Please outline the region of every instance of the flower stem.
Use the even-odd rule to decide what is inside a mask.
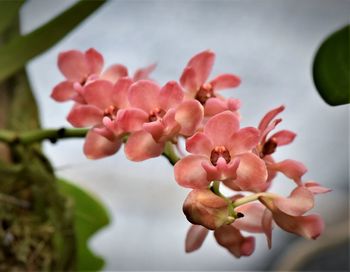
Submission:
[[[272,193],[262,192],[263,193],[258,193],[251,195],[240,198],[233,202],[233,204],[234,208],[248,203],[251,202],[258,200],[258,198],[262,196],[270,198],[275,198],[279,196],[277,195]]]
[[[88,129],[83,129],[62,128],[58,129],[40,129],[23,132],[18,132],[6,130],[0,130],[0,142],[4,142],[10,144],[31,144],[36,142],[40,142],[47,139],[54,143],[59,139],[68,138],[81,138],[86,136]]]
[[[176,163],[176,162],[180,160],[180,158],[176,153],[174,149],[174,147],[172,143],[170,142],[166,142],[162,155],[167,158],[170,163],[174,166]]]

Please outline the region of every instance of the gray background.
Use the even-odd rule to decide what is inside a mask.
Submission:
[[[242,99],[242,126],[256,125],[267,110],[282,104],[287,106],[282,116],[284,120],[280,128],[287,128],[297,132],[298,136],[292,145],[279,149],[275,159],[293,158],[304,162],[309,170],[305,179],[313,179],[334,189],[332,193],[318,197],[316,211],[321,213],[328,223],[328,230],[340,220],[348,217],[348,141],[349,125],[348,106],[330,107],[321,100],[314,87],[310,70],[315,50],[326,36],[349,21],[350,2],[342,0],[323,1],[317,0],[215,1],[110,1],[53,48],[30,63],[28,69],[33,87],[38,97],[43,125],[47,127],[69,126],[65,119],[72,103],[59,104],[49,98],[53,86],[63,79],[56,66],[57,54],[61,51],[71,49],[85,50],[93,46],[103,54],[107,65],[117,62],[127,65],[131,71],[156,61],[159,65],[153,76],[162,84],[169,80],[178,79],[189,58],[199,51],[210,48],[216,52],[217,58],[212,76],[224,72],[232,72],[242,77],[242,84],[238,89],[226,91],[225,95]],[[184,238],[189,225],[182,213],[182,203],[188,191],[175,183],[171,167],[165,159],[159,158],[137,163],[127,161],[122,151],[115,156],[97,161],[89,161],[82,153],[82,140],[64,140],[55,145],[46,144],[45,148],[59,175],[88,189],[102,199],[107,206],[113,219],[112,224],[93,238],[90,246],[107,260],[105,270],[260,270],[271,267],[277,257],[286,253],[287,243],[293,236],[275,228],[273,238],[273,249],[268,251],[264,236],[258,235],[256,252],[251,257],[238,260],[232,257],[209,236],[200,250],[191,254],[184,254]],[[71,5],[75,1],[55,1],[31,0],[26,3],[22,10],[22,30],[27,33]],[[287,195],[293,186],[292,182],[279,175],[272,190]]]

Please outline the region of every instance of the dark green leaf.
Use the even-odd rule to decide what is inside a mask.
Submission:
[[[349,54],[350,42],[349,37],[350,29],[350,25],[348,25],[337,31],[330,36],[322,43],[315,56],[313,67],[313,76],[316,87],[322,98],[329,104],[335,106],[350,103],[350,94],[349,83],[350,77]]]
[[[10,25],[17,16],[20,8],[24,2],[24,0],[18,0],[16,1],[0,1],[0,33],[1,33]]]
[[[20,69],[25,65],[27,61],[40,54],[55,44],[65,36],[69,32],[73,29],[83,20],[103,4],[106,0],[97,0],[93,1],[81,1],[76,4],[41,27],[26,35],[16,37],[7,44],[0,48],[0,82]]]
[[[88,241],[92,235],[105,226],[109,224],[110,220],[107,211],[99,201],[88,193],[80,188],[64,180],[59,180],[58,183],[61,191],[64,195],[73,199],[75,208],[75,226],[77,241],[78,252],[77,253],[77,271],[95,270],[99,270],[103,267],[104,263],[103,259],[93,254],[87,245]]]

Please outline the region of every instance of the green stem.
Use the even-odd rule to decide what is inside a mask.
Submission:
[[[59,129],[40,129],[23,132],[18,132],[6,130],[0,130],[0,142],[4,142],[10,144],[29,144],[42,141],[47,139],[54,143],[59,139],[68,138],[81,138],[86,136],[88,129],[75,129],[61,128]]]
[[[247,196],[240,198],[237,200],[233,202],[233,207],[235,208],[242,205],[258,200],[258,198],[262,196],[270,198],[275,198],[279,196],[277,195],[272,193],[262,192],[264,193],[259,193]]]
[[[162,155],[167,158],[170,163],[174,166],[176,163],[176,162],[180,160],[180,158],[176,153],[174,149],[174,147],[172,143],[170,142],[166,142]]]

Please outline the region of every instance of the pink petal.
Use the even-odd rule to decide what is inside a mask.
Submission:
[[[181,85],[190,93],[191,93],[195,94],[196,92],[200,87],[201,86],[197,84],[196,79],[196,75],[194,69],[191,67],[186,67],[183,72],[181,76],[180,81]]]
[[[92,130],[90,130],[87,135],[86,138],[84,145],[84,154],[90,159],[97,159],[109,156],[115,154],[119,149],[122,143],[120,139],[118,138],[117,138],[113,141],[111,141]]]
[[[140,80],[130,86],[128,96],[130,104],[133,107],[139,108],[149,113],[155,108],[160,106],[158,101],[159,99],[159,95],[160,89],[159,85],[151,81],[147,80]]]
[[[218,97],[212,97],[207,100],[204,106],[204,112],[206,117],[210,117],[222,112],[229,110],[229,111],[236,112],[240,107],[240,100],[236,99],[226,99]]]
[[[188,231],[186,236],[185,249],[186,253],[189,253],[199,249],[202,245],[209,231],[209,230],[199,225],[192,225]]]
[[[194,189],[198,189],[205,188],[209,185],[210,181],[207,180],[207,175],[205,171],[202,166],[202,162],[207,160],[206,156],[196,155],[190,155],[183,158],[175,164],[174,169],[175,179],[179,185],[185,187]]]
[[[115,106],[113,105],[112,104],[112,99],[113,84],[110,82],[106,80],[97,80],[85,86],[83,91],[83,95],[87,103],[91,105],[94,105],[102,110],[106,109],[110,106]]]
[[[202,132],[198,132],[186,140],[186,150],[191,153],[196,154],[200,154],[205,155],[209,158],[214,147],[213,146],[211,142],[206,135]]]
[[[290,215],[295,216],[302,215],[306,212],[313,208],[314,204],[314,198],[312,193],[307,189],[303,187],[299,186],[292,191],[291,195],[287,198],[280,197],[273,200],[276,207],[283,212]]]
[[[88,63],[89,63],[90,73],[93,74],[99,74],[101,73],[104,62],[103,57],[98,51],[92,48],[91,48],[85,52],[85,56]]]
[[[73,85],[74,85],[72,81],[64,81],[62,82],[61,82],[57,85],[54,88],[51,94],[51,97],[55,100],[59,102],[63,102],[65,101],[72,100],[77,94],[76,90],[75,90]]]
[[[276,108],[268,112],[263,118],[260,123],[258,127],[260,131],[264,131],[273,119],[281,112],[286,108],[282,105],[282,106]]]
[[[107,70],[103,72],[100,78],[104,80],[107,80],[113,83],[117,82],[118,79],[128,76],[128,72],[127,68],[123,65],[119,64],[115,64],[115,65],[110,66]]]
[[[282,121],[281,117],[280,119],[276,119],[271,122],[271,124],[269,124],[265,130],[261,131],[260,136],[260,141],[263,143],[267,142],[266,141],[267,135]]]
[[[242,256],[249,256],[253,253],[255,246],[255,241],[254,237],[244,237],[234,226],[230,225],[223,225],[223,226],[215,230],[214,233],[215,238],[219,244],[229,250],[235,257],[239,258]]]
[[[176,110],[174,109],[169,109],[166,113],[162,119],[162,123],[164,126],[163,136],[160,139],[160,141],[165,141],[170,140],[178,135],[179,132],[181,128],[180,124],[175,120],[176,112]]]
[[[163,134],[164,132],[164,126],[158,119],[157,121],[145,123],[143,125],[143,129],[152,135],[154,141],[159,142],[159,140]]]
[[[195,100],[186,100],[180,104],[176,109],[175,120],[179,123],[181,127],[180,134],[185,136],[189,136],[193,135],[200,125],[203,118],[203,108],[199,102]]]
[[[272,246],[272,213],[269,209],[265,209],[262,219],[261,225],[262,224],[263,231],[265,234],[267,241],[269,250]]]
[[[123,109],[118,111],[117,115],[117,119],[118,123],[121,128],[122,129],[127,132],[133,132],[138,131],[143,129],[143,124],[149,121],[148,118],[148,114],[143,111],[143,110],[135,108],[129,108],[127,109]]]
[[[187,67],[191,67],[194,70],[195,74],[195,78],[196,86],[200,86],[205,83],[208,78],[213,66],[215,59],[215,55],[212,51],[208,50],[202,52],[197,54],[193,57],[190,60],[187,65]]]
[[[218,179],[222,181],[229,180],[233,180],[237,178],[237,171],[240,161],[240,159],[239,158],[235,158],[233,159],[227,164],[225,159],[221,157],[220,157],[217,162],[216,168],[217,168],[219,174],[219,178]]]
[[[306,182],[304,185],[311,193],[316,194],[321,194],[326,193],[332,191],[332,189],[326,187],[320,186],[320,184],[313,181],[308,181],[310,182]]]
[[[243,205],[236,208],[235,209],[236,212],[241,212],[244,216],[244,217],[236,219],[233,223],[232,225],[238,229],[244,231],[255,233],[258,233],[263,232],[262,221],[263,216],[264,212],[267,209],[260,203],[250,203]]]
[[[133,82],[130,78],[126,77],[125,77],[118,79],[114,86],[112,92],[112,96],[111,100],[113,104],[114,105],[118,108],[120,109],[128,107],[129,104],[128,99],[128,90],[131,85]]]
[[[128,159],[132,161],[142,161],[151,158],[160,156],[162,152],[164,147],[164,143],[156,143],[153,138],[151,134],[145,131],[137,131],[139,132],[132,133],[129,137],[125,146],[125,153]]]
[[[210,83],[215,91],[218,90],[230,88],[233,88],[239,86],[241,82],[240,78],[238,76],[231,74],[222,74],[210,81]]]
[[[277,144],[277,146],[281,146],[289,144],[295,139],[296,135],[294,132],[287,130],[283,130],[276,133],[271,136],[271,139],[275,139],[274,140]]]
[[[159,98],[160,106],[163,110],[167,110],[175,107],[181,103],[183,99],[184,95],[184,93],[181,87],[178,83],[174,81],[169,81],[160,91]]]
[[[66,51],[59,54],[58,59],[58,66],[63,75],[69,80],[72,81],[82,82],[82,81],[86,80],[88,75],[89,75],[90,69],[89,64],[86,59],[84,54],[82,52],[75,50],[69,50],[71,51]]]
[[[103,113],[101,110],[94,106],[90,105],[82,105],[76,104],[72,109],[67,117],[67,120],[75,127],[88,127],[100,124],[102,123]]]
[[[236,115],[229,111],[225,111],[210,118],[206,124],[204,128],[204,132],[209,139],[210,139],[214,146],[226,146],[229,142],[233,134],[238,131],[239,127],[239,121]]]
[[[242,190],[246,191],[250,191],[259,192],[266,186],[267,172],[266,167],[264,161],[252,153],[245,153],[238,156],[240,163],[237,170],[237,178],[235,182]]]
[[[322,219],[319,215],[293,216],[287,214],[281,211],[274,205],[272,200],[265,197],[259,197],[259,200],[269,209],[270,209],[273,215],[273,218],[277,225],[287,232],[293,233],[297,235],[302,236],[308,239],[315,239],[323,232],[324,228],[324,223]]]
[[[133,80],[136,81],[144,79],[149,79],[149,74],[153,72],[157,66],[156,63],[154,63],[146,67],[136,70],[134,75]]]
[[[241,129],[234,134],[231,138],[227,147],[229,149],[231,157],[240,154],[251,151],[254,147],[258,145],[259,141],[259,131],[255,128],[251,127],[247,127],[242,129]]]
[[[292,179],[298,184],[300,185],[301,179],[302,176],[307,172],[307,168],[300,162],[294,160],[288,159],[277,163],[269,164],[268,165],[269,169],[275,170],[281,172],[288,177]]]

